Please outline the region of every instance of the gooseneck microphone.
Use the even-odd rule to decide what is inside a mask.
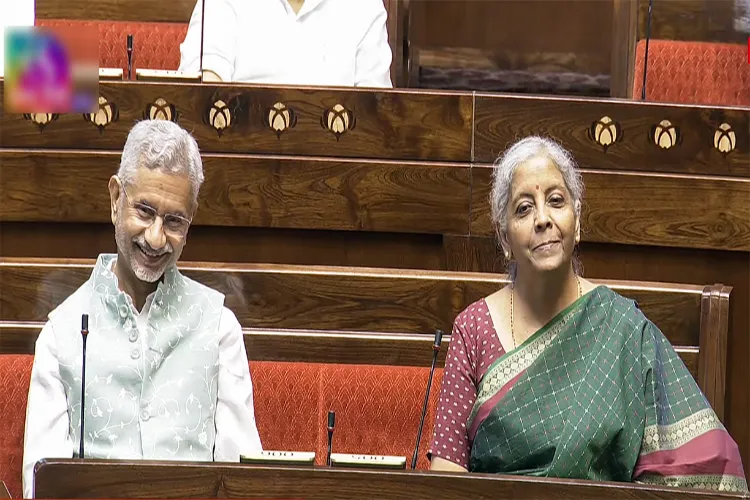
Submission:
[[[85,412],[86,364],[86,353],[87,337],[89,332],[88,327],[88,315],[83,313],[82,318],[81,332],[82,338],[82,365],[81,388],[81,412],[79,454],[79,458],[84,459],[84,426]]]
[[[646,100],[647,68],[648,59],[649,53],[649,44],[651,36],[652,13],[653,7],[653,0],[649,0],[647,20],[646,37],[644,58],[642,86],[641,99]]]
[[[201,82],[203,78],[203,61],[204,43],[205,21],[205,4],[207,0],[201,0],[201,35],[200,42],[199,65],[199,70],[201,77]]]
[[[335,424],[335,412],[330,410],[329,409],[327,427],[328,435],[327,461],[326,462],[329,467],[331,466],[332,440]]]
[[[132,65],[133,43],[133,35],[128,33],[127,38],[127,56],[128,60],[127,67],[127,79],[131,81],[132,69]]]
[[[420,442],[429,401],[429,397],[438,354],[440,349],[443,333],[440,329],[435,332],[435,339],[432,347],[433,351],[433,355],[431,368],[428,381],[427,388],[423,405],[420,422],[417,435],[416,443],[411,465],[411,469],[416,469]]]

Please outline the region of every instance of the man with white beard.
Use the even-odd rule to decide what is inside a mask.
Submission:
[[[84,458],[142,459],[238,462],[240,453],[252,453],[262,449],[253,409],[252,386],[241,327],[233,313],[224,306],[224,295],[181,275],[176,266],[197,208],[198,193],[205,176],[197,143],[189,133],[170,121],[141,121],[132,128],[126,142],[117,174],[110,178],[111,219],[114,226],[117,254],[100,254],[89,280],[52,312],[37,341],[27,408],[23,468],[24,498],[33,497],[33,468],[39,459],[77,457],[80,443],[82,353],[81,314],[89,314],[86,361]]]

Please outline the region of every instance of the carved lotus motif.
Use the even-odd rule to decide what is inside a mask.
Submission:
[[[42,132],[46,125],[50,124],[51,122],[55,121],[59,118],[59,114],[53,113],[31,113],[27,114],[24,114],[23,117],[38,126],[40,132]]]
[[[665,119],[651,129],[651,137],[655,145],[665,150],[667,150],[679,144],[681,140],[681,135],[679,129],[673,125],[670,121]]]
[[[353,130],[356,124],[355,118],[352,112],[340,104],[337,104],[329,109],[325,110],[321,119],[321,125],[322,127],[335,135],[337,140],[349,130]]]
[[[162,98],[155,99],[157,100],[147,106],[144,115],[145,119],[158,120],[164,120],[176,122],[178,117],[178,114],[174,105],[170,104]]]
[[[271,108],[267,110],[267,124],[276,134],[278,139],[283,132],[296,126],[297,120],[297,116],[293,109],[289,108],[283,103],[277,101]]]
[[[724,122],[716,129],[714,136],[714,147],[721,153],[726,155],[734,150],[736,146],[736,135],[730,124]]]
[[[99,107],[98,112],[83,114],[83,118],[97,127],[101,133],[110,124],[118,120],[119,116],[119,112],[117,106],[113,103],[109,102],[105,97],[99,95],[98,102]]]
[[[232,112],[229,106],[224,101],[219,99],[214,102],[208,109],[205,117],[205,122],[210,126],[215,129],[220,138],[226,129],[229,129],[234,123]]]
[[[604,116],[597,121],[593,122],[589,130],[591,138],[595,142],[606,152],[609,147],[622,139],[622,131],[620,125],[608,116]]]

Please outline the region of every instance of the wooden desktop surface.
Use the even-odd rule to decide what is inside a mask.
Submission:
[[[383,499],[495,499],[575,500],[598,499],[624,500],[647,499],[651,500],[679,498],[683,500],[724,499],[747,498],[741,495],[694,490],[677,490],[669,488],[656,488],[627,483],[601,483],[585,481],[478,474],[444,473],[425,471],[398,471],[261,466],[234,464],[172,462],[51,459],[37,464],[36,481],[36,498],[294,498],[330,500],[358,498]]]

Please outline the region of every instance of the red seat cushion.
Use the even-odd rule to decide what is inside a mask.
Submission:
[[[319,422],[319,427],[324,430],[328,409],[336,411],[336,428],[334,433],[332,449],[333,453],[350,453],[407,456],[407,468],[411,462],[430,368],[331,364],[322,367],[321,403]],[[426,456],[431,440],[436,408],[442,377],[442,369],[438,369],[435,374],[428,410],[423,431],[417,467],[426,470],[430,466]],[[320,437],[318,459],[324,458],[327,447],[327,433],[323,432]]]
[[[652,101],[723,106],[732,105],[750,106],[750,65],[747,60],[747,49],[746,45],[703,42],[695,42],[660,40],[650,40],[649,45],[649,52],[647,74],[647,100]],[[640,99],[642,86],[645,51],[645,39],[637,43],[633,98]]]
[[[263,448],[267,450],[300,451],[315,451],[320,431],[318,423],[319,409],[319,397],[321,365],[312,363],[270,362],[249,362],[253,384],[253,396],[256,421]]]
[[[23,443],[24,437],[26,406],[33,362],[33,355],[0,355],[0,430],[0,480],[4,481],[12,497],[19,498],[23,497],[22,484]]]
[[[180,44],[184,41],[187,31],[188,25],[183,23],[100,21],[63,20],[41,19],[35,23],[39,26],[54,27],[58,26],[69,27],[97,27],[99,34],[99,55],[100,67],[107,68],[122,68],[127,75],[127,34],[134,35],[133,42],[132,76],[134,80],[136,69],[154,69],[177,70],[180,62]]]
[[[254,410],[263,448],[269,450],[315,451],[317,464],[324,465],[327,448],[326,422],[328,409],[336,411],[333,452],[405,456],[410,464],[430,368],[275,362],[249,362],[254,390]],[[26,404],[33,361],[33,355],[0,355],[0,429],[0,480],[4,480],[13,498],[22,496],[22,465]],[[430,466],[425,456],[432,437],[434,417],[443,371],[438,368],[435,375],[419,453],[418,468],[425,469]]]

